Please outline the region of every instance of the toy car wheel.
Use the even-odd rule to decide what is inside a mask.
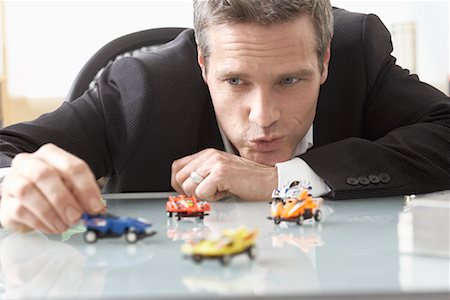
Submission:
[[[197,255],[193,255],[192,258],[195,263],[199,264],[201,263],[203,258],[202,257],[201,255],[195,254]]]
[[[276,217],[274,219],[274,223],[276,224],[280,224],[281,220],[280,218]]]
[[[247,250],[247,253],[250,259],[253,260],[256,256],[256,247],[252,246]]]
[[[226,266],[230,264],[231,260],[231,256],[229,255],[225,255],[221,257],[220,260],[220,261],[223,266]]]
[[[96,232],[92,230],[89,230],[84,233],[84,239],[86,243],[90,243],[91,244],[96,242],[98,238],[98,237]]]
[[[302,215],[298,217],[296,222],[298,225],[302,225],[304,220],[304,218]]]
[[[177,214],[177,220],[180,221],[181,219],[181,215],[179,214]]]
[[[322,214],[321,210],[317,210],[314,216],[314,218],[316,222],[320,222],[322,218]]]
[[[204,214],[202,214],[204,213],[200,214],[198,218],[200,219],[198,220],[203,220],[204,218]]]
[[[125,238],[128,243],[136,243],[138,239],[137,233],[133,231],[129,231],[128,233],[127,231]]]
[[[167,212],[167,216],[171,218],[173,215],[173,213],[171,212]]]

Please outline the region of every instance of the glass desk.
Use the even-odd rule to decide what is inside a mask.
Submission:
[[[82,231],[71,234],[47,236],[37,232],[21,234],[0,230],[1,258],[0,299],[76,299],[198,299],[221,298],[244,299],[256,298],[261,299],[397,299],[449,299],[449,259],[399,254],[398,249],[397,228],[398,214],[403,208],[403,198],[368,199],[343,201],[325,201],[323,208],[323,223],[317,224],[310,220],[299,226],[294,223],[275,225],[269,218],[269,204],[265,202],[244,202],[233,199],[211,203],[212,211],[204,220],[168,218],[165,211],[166,196],[151,194],[106,195],[109,211],[120,216],[143,217],[151,221],[158,234],[128,245],[123,238],[100,239],[94,244],[85,244]],[[184,241],[218,234],[223,229],[240,225],[258,229],[257,256],[253,262],[245,255],[234,256],[229,266],[222,266],[218,260],[207,260],[197,265],[191,260],[183,257],[180,248]]]

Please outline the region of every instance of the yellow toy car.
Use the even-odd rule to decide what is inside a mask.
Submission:
[[[203,239],[199,241],[186,242],[181,249],[185,256],[192,258],[194,262],[199,263],[204,259],[219,259],[222,265],[227,265],[231,262],[231,257],[246,252],[250,259],[254,259],[256,255],[255,242],[258,234],[256,230],[248,230],[243,227],[235,229],[230,229],[224,230],[219,238],[213,239]]]
[[[299,225],[302,225],[305,219],[314,218],[316,222],[320,222],[322,218],[322,213],[320,209],[322,202],[322,198],[313,198],[309,193],[309,189],[303,189],[298,195],[294,197],[290,197],[286,199],[275,198],[274,201],[271,201],[271,212],[272,216],[268,218],[275,220],[274,221],[275,224],[280,224],[281,221],[295,222]]]

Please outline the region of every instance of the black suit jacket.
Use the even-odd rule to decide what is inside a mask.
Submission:
[[[321,89],[314,126],[314,147],[301,156],[332,189],[336,198],[347,198],[398,195],[426,192],[450,188],[450,101],[446,96],[396,65],[391,53],[392,47],[388,31],[376,16],[352,13],[339,9],[334,9],[335,27],[328,79]],[[223,149],[209,93],[196,62],[196,46],[192,30],[186,30],[173,41],[152,52],[118,60],[104,71],[95,88],[72,102],[66,102],[54,112],[42,116],[34,121],[10,126],[0,132],[0,166],[7,166],[17,152],[33,152],[46,143],[54,143],[85,160],[97,177],[106,176],[111,177],[105,189],[109,192],[158,191],[171,190],[170,181],[171,164],[173,160],[209,147]]]

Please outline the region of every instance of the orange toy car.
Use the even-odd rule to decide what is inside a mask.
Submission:
[[[199,200],[194,196],[189,197],[182,195],[177,196],[170,196],[166,204],[166,209],[168,217],[172,217],[175,213],[179,221],[183,217],[197,217],[202,220],[207,214],[206,212],[210,211],[210,206],[208,202]]]
[[[322,198],[313,198],[309,193],[309,189],[303,189],[297,197],[290,197],[285,200],[281,201],[278,198],[271,202],[271,209],[272,217],[268,218],[273,219],[275,224],[278,224],[282,221],[295,222],[299,225],[302,225],[305,219],[314,218],[316,222],[320,222],[322,217],[322,213],[320,209],[322,202]]]

